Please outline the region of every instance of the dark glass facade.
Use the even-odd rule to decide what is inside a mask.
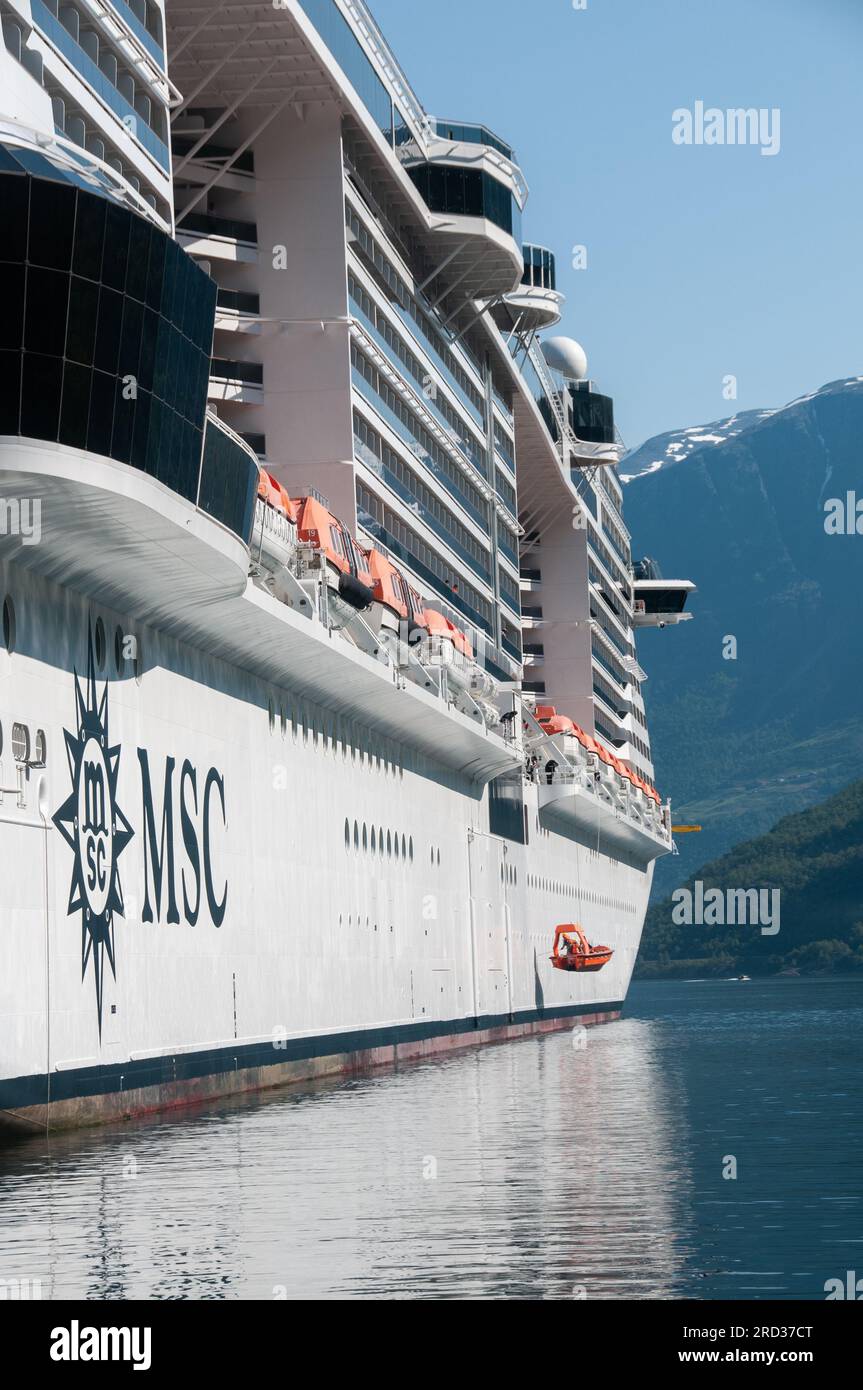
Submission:
[[[349,24],[333,0],[300,0],[300,4],[386,138],[392,145],[394,136],[394,116],[392,99],[354,34]]]
[[[590,390],[586,384],[572,383],[568,389],[571,403],[571,423],[576,436],[584,442],[610,444],[615,443],[615,430],[612,398]]]
[[[521,239],[521,210],[511,190],[485,171],[427,162],[409,168],[408,173],[432,212],[485,218],[505,231],[520,243]]]
[[[554,254],[546,249],[538,246],[527,245],[523,247],[524,265],[524,273],[522,283],[535,287],[556,291],[556,267]]]
[[[216,286],[169,236],[130,210],[66,181],[59,172],[55,180],[12,171],[0,150],[0,204],[4,212],[0,257],[0,434],[19,435],[85,450],[140,469],[198,506]]]
[[[246,542],[250,540],[253,523],[259,473],[258,463],[214,420],[209,418],[206,426],[198,505]]]
[[[245,242],[255,245],[258,239],[257,224],[205,214],[193,212],[186,215],[177,225],[178,233],[194,232],[203,235],[218,236]]]

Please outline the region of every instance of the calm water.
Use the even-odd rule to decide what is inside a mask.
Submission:
[[[824,1280],[863,1270],[861,1175],[863,982],[787,982],[647,984],[634,988],[625,1020],[591,1031],[581,1051],[567,1031],[323,1088],[295,1090],[163,1120],[22,1143],[0,1150],[0,1278],[41,1279],[43,1297],[160,1298],[385,1297],[570,1297],[582,1286],[590,1298],[824,1298]],[[737,1160],[737,1180],[721,1176],[730,1156]]]

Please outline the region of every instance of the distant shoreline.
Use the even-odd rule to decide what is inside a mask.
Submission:
[[[637,972],[632,977],[632,984],[653,983],[725,983],[779,981],[863,981],[863,970],[823,970],[811,971],[791,970],[760,972],[754,967],[749,970],[742,968],[735,974],[733,969],[728,973],[697,973],[697,965],[690,963],[688,970],[659,971],[642,974]]]

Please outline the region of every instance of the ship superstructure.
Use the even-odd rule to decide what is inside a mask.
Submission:
[[[14,1125],[93,1118],[617,1014],[627,993],[656,857],[671,850],[670,814],[656,791],[633,631],[665,601],[639,596],[615,466],[622,452],[610,398],[595,389],[578,343],[549,335],[563,315],[551,250],[520,238],[528,187],[512,146],[483,125],[429,118],[365,5],[356,0],[125,1],[0,0],[5,43],[0,144],[8,323],[0,456],[4,505],[0,848],[2,862],[0,1108]],[[582,942],[591,969],[560,965],[558,942]],[[686,586],[670,582],[678,618]]]

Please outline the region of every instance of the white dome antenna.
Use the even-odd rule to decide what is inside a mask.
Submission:
[[[549,367],[559,372],[569,380],[581,381],[587,379],[588,361],[585,351],[580,344],[573,339],[562,336],[556,336],[545,340],[542,344],[542,350]]]

